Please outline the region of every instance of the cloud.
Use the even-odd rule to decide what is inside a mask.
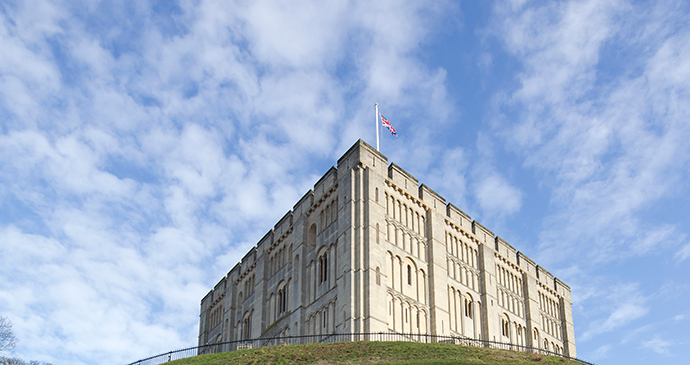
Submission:
[[[681,247],[681,249],[676,252],[675,257],[678,261],[683,261],[690,257],[690,244],[685,244],[685,245]]]
[[[658,354],[663,355],[669,355],[669,349],[673,344],[672,342],[664,340],[658,337],[654,337],[656,338],[646,341],[642,342],[642,346],[653,351]]]
[[[534,168],[543,178],[543,184],[551,190],[552,215],[546,218],[540,241],[544,259],[553,262],[586,252],[592,261],[621,259],[630,253],[620,247],[631,247],[636,255],[647,254],[654,247],[671,248],[680,242],[662,244],[658,236],[682,236],[673,222],[657,228],[646,220],[646,211],[665,199],[679,195],[676,185],[688,176],[682,167],[690,163],[690,148],[682,141],[690,136],[690,129],[685,121],[690,113],[689,103],[677,102],[688,98],[688,64],[684,45],[690,44],[690,32],[672,30],[683,19],[669,3],[658,3],[651,13],[653,17],[642,16],[636,6],[622,2],[572,1],[566,2],[495,7],[496,36],[523,67],[517,79],[520,84],[498,103],[505,114],[494,121],[494,131],[503,136],[503,140],[524,159],[526,167]],[[625,38],[631,31],[643,35],[636,38]],[[612,67],[621,67],[619,72],[606,72]],[[627,58],[616,57],[623,49]],[[505,117],[506,110],[518,118]],[[641,43],[655,45],[645,49]]]
[[[644,316],[649,312],[649,308],[645,305],[646,299],[642,294],[637,284],[624,284],[608,288],[608,294],[602,292],[598,293],[607,299],[601,302],[606,304],[605,312],[608,313],[606,317],[591,321],[588,328],[582,335],[582,340],[587,341],[598,335],[610,332],[629,324],[631,322]]]
[[[477,182],[475,189],[475,196],[482,210],[490,215],[508,215],[519,211],[522,203],[522,193],[516,188],[512,186],[503,178],[497,174],[492,174]]]

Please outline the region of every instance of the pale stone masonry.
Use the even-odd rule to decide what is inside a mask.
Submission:
[[[534,262],[423,184],[363,141],[359,139],[341,158],[294,206],[201,301],[199,345],[250,338],[314,334],[380,332],[453,335],[536,347],[576,357],[570,288]]]

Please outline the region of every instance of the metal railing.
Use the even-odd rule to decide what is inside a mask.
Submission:
[[[389,333],[352,333],[340,334],[335,333],[331,334],[291,336],[239,340],[199,346],[168,352],[133,362],[127,365],[153,365],[204,354],[224,352],[279,345],[297,345],[306,344],[363,341],[400,341],[424,343],[443,343],[508,350],[527,353],[556,356],[576,361],[583,364],[590,365],[595,364],[579,359],[542,349],[526,346],[500,342],[467,338],[466,337],[419,334]]]

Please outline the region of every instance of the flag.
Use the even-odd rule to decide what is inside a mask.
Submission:
[[[397,133],[395,129],[385,117],[381,114],[380,113],[382,123],[382,127],[383,126],[386,128],[391,132],[393,136],[397,137]]]

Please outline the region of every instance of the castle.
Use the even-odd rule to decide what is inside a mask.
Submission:
[[[564,283],[450,203],[395,164],[360,139],[338,161],[294,206],[200,302],[199,345],[262,337],[340,333],[404,333],[458,336],[529,346],[576,357],[570,288]]]

